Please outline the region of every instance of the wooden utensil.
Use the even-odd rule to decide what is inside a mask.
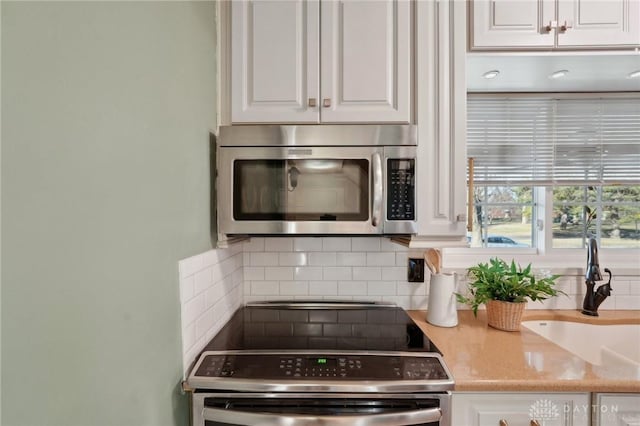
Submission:
[[[441,253],[439,249],[433,249],[435,253],[436,261],[435,265],[436,273],[438,274],[442,272],[442,257]]]
[[[436,249],[427,249],[424,254],[425,262],[432,274],[438,274],[438,267],[440,260],[439,254]]]

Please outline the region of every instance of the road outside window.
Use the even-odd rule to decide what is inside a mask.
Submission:
[[[473,231],[467,236],[471,247],[493,247],[524,248],[533,246],[533,219],[534,205],[531,187],[517,186],[488,186],[484,187],[475,187],[474,192],[474,208]]]

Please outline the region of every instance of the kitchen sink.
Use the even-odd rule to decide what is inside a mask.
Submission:
[[[605,367],[609,369],[623,369],[640,380],[640,324],[597,325],[565,321],[549,320],[522,321],[523,326],[588,362],[596,366]]]

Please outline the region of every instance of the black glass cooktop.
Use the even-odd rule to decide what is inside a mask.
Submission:
[[[223,328],[204,349],[204,351],[249,350],[335,350],[440,352],[402,308],[393,306],[347,305],[342,306],[338,303],[327,307],[318,305],[310,308],[305,305],[293,305],[275,304],[267,306],[247,306],[240,308]]]

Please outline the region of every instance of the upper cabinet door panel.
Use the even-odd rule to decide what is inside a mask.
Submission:
[[[232,111],[231,122],[318,122],[318,107],[313,105],[313,99],[317,100],[319,92],[319,5],[317,1],[297,0],[254,0],[232,2]]]
[[[471,3],[472,11],[471,48],[484,48],[553,47],[555,34],[553,30],[547,30],[546,26],[554,21],[555,11],[555,2],[551,0],[525,0],[521,1],[507,0],[476,0]]]
[[[406,0],[339,0],[321,2],[322,27],[321,36],[321,122],[395,122],[408,123],[411,119],[411,106],[410,99],[412,38],[411,3]]]
[[[640,45],[640,0],[563,0],[558,3],[558,22],[559,26],[566,24],[567,29],[558,31],[558,47],[585,46],[601,47],[610,46],[616,47],[625,46],[635,46]]]

